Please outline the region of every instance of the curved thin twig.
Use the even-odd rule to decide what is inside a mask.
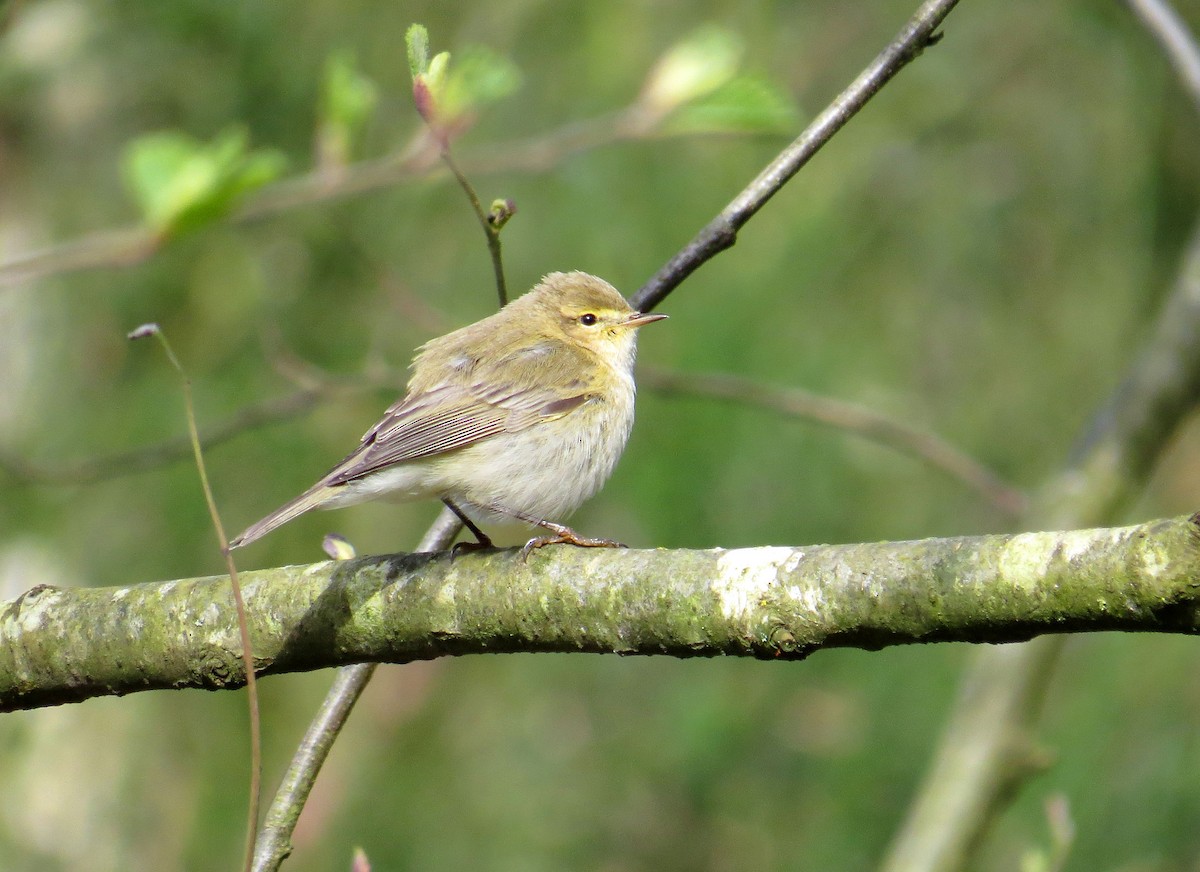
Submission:
[[[1190,31],[1186,23],[1166,0],[1126,0],[1127,4],[1142,23],[1158,41],[1182,84],[1188,91],[1196,105],[1200,110],[1200,48],[1195,37]]]

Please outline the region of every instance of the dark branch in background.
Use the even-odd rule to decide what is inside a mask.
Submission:
[[[875,649],[900,644],[945,641],[1001,642],[1027,639],[1043,633],[1113,630],[1183,633],[1200,632],[1200,518],[1189,516],[1123,528],[823,546],[693,550],[546,549],[524,561],[518,548],[470,554],[398,554],[242,573],[244,590],[256,607],[248,614],[259,674],[276,674],[361,662],[402,662],[473,653],[586,652],[692,657],[724,655],[797,660],[828,647]],[[106,695],[173,687],[234,688],[246,680],[233,605],[222,595],[229,578],[218,576],[120,588],[40,588],[0,608],[0,710],[25,709]]]
[[[39,464],[15,456],[0,454],[0,470],[16,481],[27,484],[84,484],[147,471],[191,457],[193,449],[186,433],[147,447],[72,462],[66,461],[50,464]],[[207,450],[250,430],[291,419],[313,409],[326,394],[318,390],[301,390],[293,393],[244,407],[222,424],[205,428],[201,436],[201,444]]]
[[[1065,637],[1049,636],[1010,650],[982,650],[964,679],[960,695],[909,812],[881,867],[884,872],[952,872],[968,866],[968,857],[1029,772],[1027,752],[1048,684],[1065,645]],[[1156,321],[1151,336],[1119,386],[1097,414],[1063,472],[1049,482],[1025,519],[1030,527],[1068,527],[1110,522],[1138,495],[1169,439],[1193,410],[1200,395],[1200,221],[1183,256],[1180,274]],[[1160,0],[1129,0],[1142,22],[1158,38],[1200,109],[1200,48],[1170,6]]]
[[[994,472],[943,439],[868,408],[794,388],[766,385],[738,376],[718,373],[698,374],[643,368],[637,380],[646,389],[669,395],[676,394],[718,399],[823,424],[911,455],[964,483],[1008,515],[1022,512],[1027,499],[1020,490],[1006,483]],[[67,463],[37,464],[18,457],[0,455],[0,469],[20,483],[76,485],[138,473],[186,459],[192,454],[188,438],[181,436],[134,450]],[[325,377],[314,379],[310,370],[302,380],[307,386],[294,393],[245,407],[225,422],[206,429],[201,442],[206,450],[249,430],[298,417],[336,393],[374,387],[399,380],[399,376],[353,382]]]
[[[922,431],[867,407],[814,394],[804,390],[765,385],[743,377],[717,373],[686,373],[644,368],[638,374],[639,384],[661,393],[689,395],[759,407],[780,413],[817,422],[890,447],[915,457],[946,473],[975,490],[1006,514],[1017,515],[1024,509],[1027,500],[1021,491],[1007,484],[988,468],[932,433]]]
[[[746,222],[807,163],[826,142],[852,118],[894,76],[925,49],[938,41],[937,28],[957,4],[957,0],[926,0],[905,27],[849,87],[826,108],[789,147],[779,154],[775,160],[690,242],[632,296],[631,305],[642,312],[653,309],[690,274],[712,257],[735,244],[737,233]]]

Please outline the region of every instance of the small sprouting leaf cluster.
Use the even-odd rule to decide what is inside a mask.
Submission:
[[[512,94],[520,87],[522,79],[520,72],[510,60],[483,47],[471,47],[463,51],[452,67],[450,53],[443,51],[430,58],[428,31],[423,25],[413,24],[406,33],[406,46],[417,111],[438,137],[447,140],[471,124],[478,109]]]
[[[204,142],[176,130],[149,134],[131,142],[124,156],[124,177],[142,213],[143,222],[160,240],[174,237],[225,216],[248,194],[278,178],[286,166],[282,153],[270,148],[252,148],[245,128],[233,127]],[[669,135],[721,132],[754,133],[790,131],[797,127],[797,110],[786,93],[763,77],[740,72],[744,52],[740,40],[729,30],[711,25],[700,28],[665,52],[651,71],[633,108],[642,115],[645,133]],[[448,51],[431,55],[428,30],[418,23],[407,30],[405,39],[416,109],[443,147],[472,124],[480,109],[515,92],[521,85],[521,73],[510,60],[482,47],[465,48],[452,59]],[[326,64],[318,112],[316,147],[318,169],[334,173],[351,162],[377,106],[379,95],[378,85],[360,71],[350,51],[333,52]],[[498,228],[511,215],[512,209],[502,209],[488,219]]]

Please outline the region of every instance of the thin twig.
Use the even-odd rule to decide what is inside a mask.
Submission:
[[[292,850],[292,835],[319,772],[351,712],[377,667],[373,662],[342,667],[294,754],[280,785],[267,811],[259,837],[253,868],[254,872],[276,871]],[[449,509],[444,509],[416,547],[420,553],[447,549],[461,530],[461,523]]]
[[[500,307],[504,307],[508,301],[508,296],[505,275],[503,267],[500,237],[500,226],[490,221],[487,213],[484,209],[473,186],[454,160],[448,141],[442,139],[441,158],[449,169],[466,195],[485,235],[494,273]]]
[[[689,243],[654,275],[630,300],[635,309],[647,312],[656,306],[691,273],[717,254],[735,244],[738,230],[814,156],[820,148],[858,112],[894,76],[925,49],[939,40],[936,30],[959,0],[926,0],[897,36],[841,94]]]
[[[16,481],[26,484],[78,485],[120,477],[155,469],[188,457],[192,452],[190,436],[184,434],[153,445],[122,452],[70,462],[57,461],[53,464],[40,464],[9,455],[0,455],[0,470]],[[293,418],[312,409],[327,392],[320,390],[305,389],[243,408],[223,423],[204,429],[200,444],[208,450],[246,431]]]
[[[916,457],[952,476],[978,492],[1006,514],[1017,515],[1025,508],[1026,496],[967,454],[934,434],[916,428],[867,407],[814,394],[803,390],[766,385],[743,377],[716,373],[684,373],[644,368],[638,373],[639,384],[664,393],[687,394],[718,399],[765,408],[824,424],[888,446]]]
[[[251,768],[244,861],[243,869],[250,872],[254,856],[261,794],[262,759],[261,752],[261,722],[255,666],[245,606],[238,574],[206,471],[195,414],[190,379],[174,352],[166,336],[156,324],[146,324],[130,333],[128,338],[136,339],[154,336],[159,342],[170,362],[181,378],[189,438],[207,507],[229,575],[230,583],[235,604],[249,709]]]
[[[1200,110],[1200,46],[1185,22],[1167,0],[1126,0],[1127,4],[1145,27],[1156,38],[1182,84],[1189,93],[1196,106]]]

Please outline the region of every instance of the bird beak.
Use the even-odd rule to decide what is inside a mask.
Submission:
[[[653,322],[663,320],[669,317],[668,315],[659,313],[633,313],[623,324],[623,326],[632,327],[640,327]]]

